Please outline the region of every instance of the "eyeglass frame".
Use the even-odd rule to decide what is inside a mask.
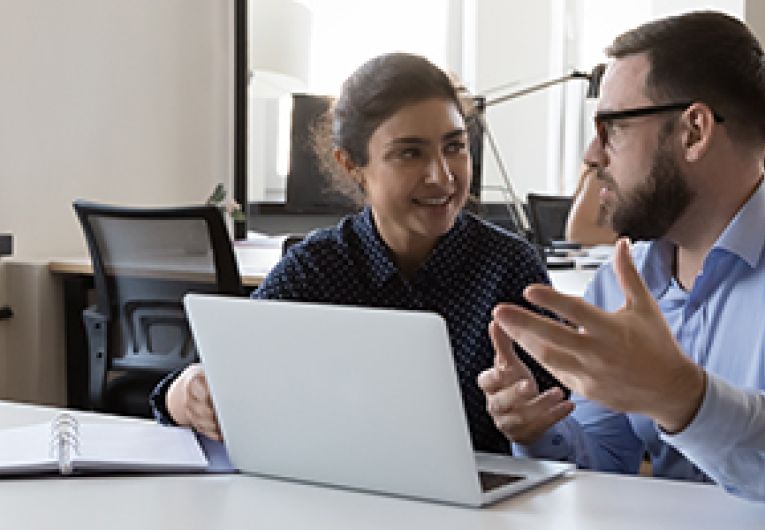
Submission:
[[[637,107],[629,109],[610,111],[600,111],[595,113],[594,120],[596,135],[602,148],[605,148],[608,143],[608,135],[604,133],[605,123],[625,119],[652,115],[667,112],[687,110],[691,106],[697,101],[686,101],[688,102],[671,103],[658,105]],[[713,109],[709,108],[712,112],[715,122],[720,123],[724,122],[725,118]]]

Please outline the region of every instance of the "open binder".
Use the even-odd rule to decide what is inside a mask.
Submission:
[[[62,411],[51,422],[0,430],[0,475],[14,475],[58,473],[62,475],[123,472],[127,473],[194,472],[207,471],[208,461],[193,432],[187,428],[173,427],[145,422],[95,423],[80,422],[74,415]]]

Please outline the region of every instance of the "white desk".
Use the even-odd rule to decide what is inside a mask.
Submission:
[[[277,248],[259,248],[237,247],[235,253],[244,285],[251,287],[255,287],[260,284],[273,266],[277,263],[281,256],[281,251]],[[564,270],[550,270],[549,274],[553,285],[558,289],[567,294],[583,295],[586,286],[594,275],[595,269],[566,269]],[[65,276],[70,275],[92,275],[92,267],[89,258],[74,258],[54,259],[49,264],[49,270],[53,273]],[[167,267],[154,269],[151,274],[160,277],[168,272]],[[188,266],[181,272],[185,276],[194,271],[187,271]],[[168,271],[173,272],[174,268],[170,267]]]
[[[580,296],[584,294],[587,286],[594,276],[596,271],[595,269],[568,269],[564,270],[550,270],[549,274],[552,285],[558,290],[566,294]]]
[[[467,529],[643,530],[647,529],[678,530],[762,530],[765,525],[765,504],[747,502],[728,495],[717,487],[638,477],[628,477],[578,471],[574,476],[561,479],[485,509],[472,509],[241,475],[212,475],[4,479],[0,479],[0,514],[4,528],[74,530],[97,528],[141,530],[175,530],[261,528],[272,530],[327,529],[339,530],[378,529]],[[46,421],[55,410],[0,402],[0,427]],[[120,421],[110,417],[88,414],[99,421]]]

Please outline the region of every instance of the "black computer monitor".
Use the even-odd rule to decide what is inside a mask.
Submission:
[[[329,109],[331,98],[324,96],[301,94],[294,94],[291,124],[291,132],[290,167],[287,180],[285,209],[290,213],[307,214],[345,214],[357,210],[351,200],[341,193],[332,188],[329,177],[322,173],[319,162],[313,148],[313,144],[311,135],[317,119]],[[470,122],[470,150],[472,158],[473,174],[470,192],[476,199],[480,198],[483,142],[483,134],[478,124]],[[476,98],[475,105],[483,109],[483,98]]]

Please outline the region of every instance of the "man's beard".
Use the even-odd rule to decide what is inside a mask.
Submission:
[[[687,209],[696,194],[688,185],[672,155],[666,141],[668,134],[660,134],[658,148],[651,168],[645,181],[630,192],[624,195],[617,194],[618,200],[611,208],[611,224],[614,231],[633,240],[653,240],[664,236]],[[603,179],[613,183],[613,179],[606,173]]]

